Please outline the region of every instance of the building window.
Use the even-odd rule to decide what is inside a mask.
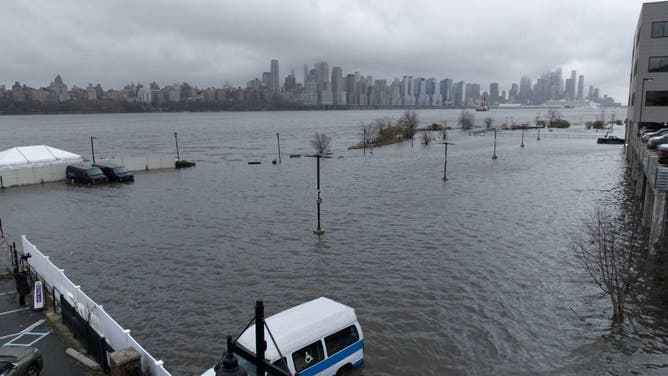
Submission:
[[[668,37],[668,21],[663,21],[661,22],[654,22],[652,23],[652,27],[651,34],[652,38],[659,38]]]
[[[645,106],[668,106],[668,91],[647,91],[645,95]]]
[[[649,63],[648,72],[668,72],[668,56],[662,56],[660,57],[650,57],[649,59]]]

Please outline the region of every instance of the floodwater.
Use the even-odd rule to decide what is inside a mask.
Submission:
[[[595,145],[596,134],[578,125],[566,130],[542,131],[540,142],[534,129],[525,133],[523,149],[521,131],[504,131],[498,136],[497,160],[491,160],[494,136],[470,136],[459,130],[448,131],[447,183],[443,181],[444,146],[407,142],[366,152],[346,149],[361,139],[360,123],[383,117],[398,118],[400,111],[318,111],[306,112],[202,113],[29,116],[0,118],[0,150],[20,145],[45,144],[89,156],[90,136],[95,136],[96,158],[154,153],[174,154],[173,132],[178,130],[181,158],[198,161],[196,168],[138,173],[135,184],[88,187],[58,183],[0,190],[0,217],[11,236],[26,235],[123,326],[175,375],[200,375],[224,350],[226,334],[238,334],[252,316],[255,299],[263,299],[269,315],[322,295],[355,307],[366,336],[366,363],[358,375],[474,375],[665,374],[668,363],[667,322],[656,307],[643,307],[630,325],[612,329],[609,302],[589,281],[575,259],[569,240],[592,209],[619,181],[624,169],[622,145]],[[321,162],[323,238],[315,237],[315,159],[287,157],[311,152],[309,141],[315,131],[332,135],[335,157]],[[418,110],[421,126],[445,120],[453,126],[460,111]],[[540,110],[491,110],[496,125],[511,117],[517,122],[532,121]],[[599,112],[562,111],[565,118],[576,123],[593,119]],[[282,164],[270,164],[277,156],[276,133],[280,133]],[[614,130],[623,137],[622,126]]]

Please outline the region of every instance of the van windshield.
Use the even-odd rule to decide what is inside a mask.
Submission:
[[[129,172],[126,168],[121,166],[122,167],[117,167],[112,170],[117,174],[127,173]]]
[[[87,174],[90,176],[104,175],[103,174],[103,172],[98,168],[91,168],[87,170]]]

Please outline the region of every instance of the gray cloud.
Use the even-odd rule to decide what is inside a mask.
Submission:
[[[271,57],[280,59],[282,76],[294,68],[301,81],[301,66],[321,60],[343,67],[344,74],[356,71],[390,80],[405,74],[479,82],[485,87],[494,80],[506,89],[524,73],[534,79],[547,70],[562,66],[566,76],[572,68],[585,75],[586,85],[593,84],[622,102],[626,101],[633,35],[642,1],[623,0],[579,1],[443,1],[420,0],[404,1],[295,1],[229,1],[217,0],[165,1],[116,1],[35,0],[3,3],[3,20],[0,24],[0,83],[10,84],[17,80],[33,86],[47,85],[58,72],[70,84],[100,83],[105,87],[119,87],[131,81],[169,83],[186,81],[199,86],[220,86],[225,82],[239,86],[268,70]]]

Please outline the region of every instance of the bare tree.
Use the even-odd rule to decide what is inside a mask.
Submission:
[[[417,113],[413,111],[405,111],[396,123],[404,129],[404,138],[412,138],[419,123]]]
[[[642,224],[642,219],[636,203],[632,199],[625,199],[618,208],[605,208],[599,206],[587,221],[583,223],[582,231],[574,237],[574,249],[584,268],[597,286],[610,297],[613,311],[612,320],[617,323],[624,322],[627,299],[632,291],[639,285],[647,263],[648,253],[648,228]]]
[[[546,116],[549,120],[549,123],[553,123],[554,121],[559,119],[561,118],[561,114],[559,110],[555,108],[549,108],[547,111]]]
[[[310,142],[316,154],[323,155],[327,155],[332,154],[331,147],[330,148],[331,141],[331,137],[320,133],[316,132]]]
[[[423,131],[422,144],[427,145],[430,143],[431,139],[431,137],[428,131],[424,130],[426,131]]]
[[[493,119],[491,117],[487,117],[484,119],[484,123],[487,129],[490,129],[492,124],[493,124]]]
[[[462,127],[464,130],[468,130],[473,128],[474,124],[474,116],[471,112],[467,111],[462,111],[459,116],[458,121],[458,125]]]

